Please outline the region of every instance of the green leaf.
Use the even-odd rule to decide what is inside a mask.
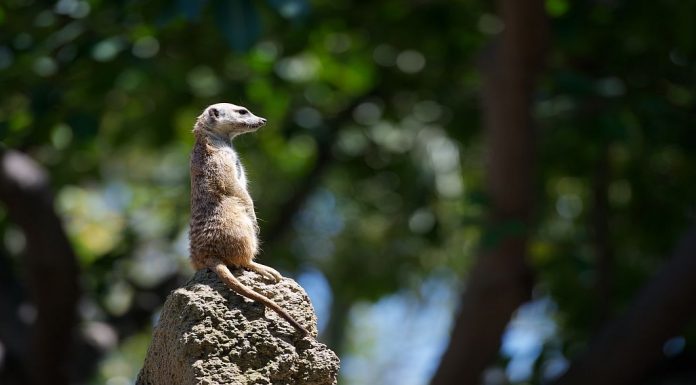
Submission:
[[[567,0],[546,0],[546,9],[548,13],[551,17],[559,17],[564,15],[568,12],[569,8],[569,4]]]

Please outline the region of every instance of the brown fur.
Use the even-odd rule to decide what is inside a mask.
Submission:
[[[228,266],[240,267],[255,271],[278,282],[282,277],[276,270],[253,261],[259,251],[258,228],[253,202],[248,192],[244,171],[237,154],[232,147],[232,139],[237,135],[255,130],[265,124],[265,119],[254,116],[244,108],[230,104],[219,103],[208,107],[198,119],[194,127],[195,142],[191,158],[191,205],[190,246],[191,260],[195,269],[209,268],[215,272],[226,285],[239,294],[261,303],[274,310],[304,335],[309,335],[308,331],[279,306],[265,296],[255,292],[244,285],[230,272]]]

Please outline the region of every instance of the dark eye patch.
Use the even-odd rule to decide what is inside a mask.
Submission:
[[[239,115],[244,115],[248,114],[248,111],[246,110],[237,110],[237,113],[241,114]]]

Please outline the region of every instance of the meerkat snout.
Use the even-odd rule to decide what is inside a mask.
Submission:
[[[229,103],[217,103],[206,108],[199,118],[197,124],[200,128],[227,136],[234,136],[245,133],[255,131],[264,125],[267,121],[265,118],[259,117],[250,112],[247,108]]]

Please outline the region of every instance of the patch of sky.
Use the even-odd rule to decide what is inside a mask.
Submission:
[[[453,311],[455,307],[458,294],[458,282],[455,276],[450,273],[437,273],[425,280],[418,290],[401,292],[383,298],[375,303],[362,303],[355,305],[350,314],[348,337],[349,354],[342,358],[342,374],[345,384],[420,385],[427,384],[437,367],[440,357],[448,342]]]

